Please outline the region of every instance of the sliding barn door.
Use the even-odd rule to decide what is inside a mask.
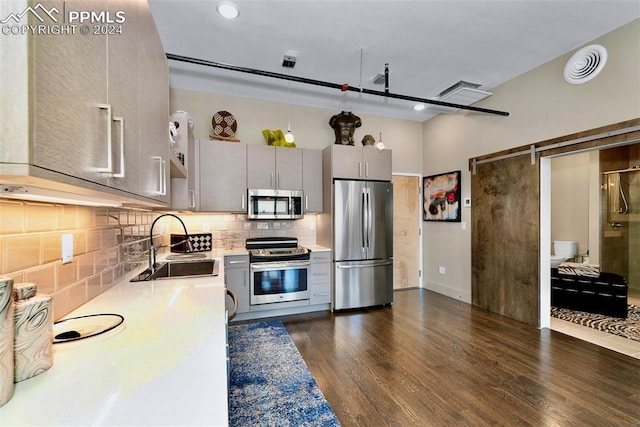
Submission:
[[[505,159],[492,161],[476,165],[476,174],[471,176],[472,216],[472,301],[474,305],[528,324],[538,326],[539,299],[539,203],[539,162],[532,166],[530,156],[517,156]]]

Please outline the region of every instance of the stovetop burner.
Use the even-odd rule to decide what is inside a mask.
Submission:
[[[251,262],[262,261],[277,261],[290,260],[309,259],[309,250],[298,245],[297,238],[279,237],[271,238],[251,238],[246,240],[245,246],[249,251]]]

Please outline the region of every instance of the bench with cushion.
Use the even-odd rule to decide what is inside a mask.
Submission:
[[[557,268],[551,268],[551,305],[556,307],[622,318],[627,318],[627,303],[628,285],[624,276],[613,273],[602,272],[596,277],[563,274],[559,272]]]

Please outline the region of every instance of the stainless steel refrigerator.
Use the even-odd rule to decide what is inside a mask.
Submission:
[[[343,180],[334,180],[333,225],[334,251],[334,286],[333,309],[338,310],[388,304],[393,302],[393,188],[390,182]]]

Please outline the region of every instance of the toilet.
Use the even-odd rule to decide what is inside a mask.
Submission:
[[[551,260],[550,258],[552,268],[558,268],[559,264],[563,262],[574,258],[577,254],[577,242],[573,241],[554,241],[553,245],[554,249],[554,255],[551,255]]]

